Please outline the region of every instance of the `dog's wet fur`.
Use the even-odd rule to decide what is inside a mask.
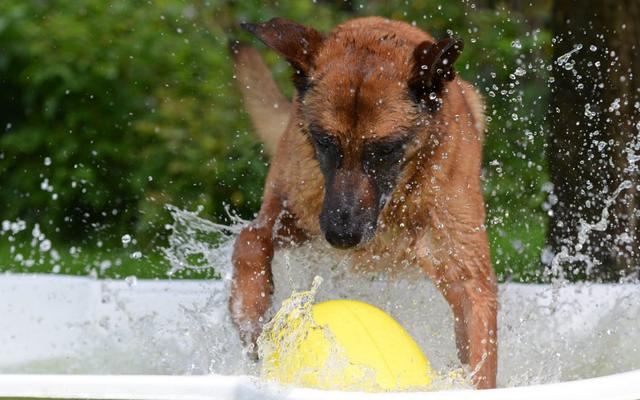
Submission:
[[[456,340],[460,361],[477,371],[472,379],[478,388],[495,388],[497,364],[497,286],[490,259],[480,178],[484,121],[482,101],[472,86],[457,77],[453,65],[464,47],[461,41],[452,37],[437,41],[422,30],[403,22],[370,17],[346,21],[325,34],[297,23],[277,18],[261,24],[241,24],[244,28],[291,63],[296,94],[291,104],[281,95],[256,50],[243,42],[232,45],[236,72],[249,114],[272,159],[259,215],[237,237],[233,256],[234,272],[230,302],[231,315],[245,344],[255,344],[271,302],[273,289],[271,262],[275,249],[322,235],[330,245],[348,252],[355,267],[394,269],[416,264],[433,280],[454,311]]]

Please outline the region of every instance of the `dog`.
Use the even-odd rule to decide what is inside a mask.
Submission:
[[[472,86],[455,75],[454,63],[463,49],[463,42],[452,37],[437,41],[414,25],[378,17],[368,17],[345,21],[326,34],[294,22],[278,18],[259,24],[240,25],[286,59],[293,69],[294,98],[290,103],[279,91],[267,67],[253,47],[237,41],[232,48],[237,76],[249,115],[272,160],[266,180],[262,205],[256,218],[236,238],[232,260],[234,268],[229,304],[232,319],[244,343],[254,346],[271,304],[273,289],[271,263],[276,249],[321,236],[333,247],[344,250],[355,265],[395,269],[405,265],[417,266],[431,278],[452,309],[459,360],[475,371],[472,380],[477,388],[495,388],[497,367],[497,281],[491,265],[480,176],[484,128],[483,101]]]

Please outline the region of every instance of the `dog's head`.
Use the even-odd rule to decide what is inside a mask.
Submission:
[[[327,241],[335,247],[350,248],[374,236],[379,215],[398,183],[408,161],[415,157],[427,139],[423,137],[424,127],[442,104],[446,83],[454,78],[453,64],[462,49],[462,41],[450,38],[437,42],[425,41],[412,46],[390,32],[362,32],[339,28],[327,35],[293,22],[277,18],[262,24],[243,24],[243,27],[286,58],[294,69],[293,81],[298,93],[299,126],[315,149],[315,154],[324,178],[324,199],[319,223]]]

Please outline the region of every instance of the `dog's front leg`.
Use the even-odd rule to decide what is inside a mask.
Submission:
[[[446,246],[435,246],[430,235],[425,235],[418,243],[416,250],[419,265],[434,282],[449,304],[453,312],[456,343],[459,358],[462,364],[467,364],[474,370],[473,382],[476,387],[482,389],[495,388],[497,371],[497,287],[494,274],[488,262],[488,256],[473,254],[464,255],[452,250]]]
[[[495,284],[483,279],[473,278],[461,282],[439,285],[440,289],[451,306],[454,313],[456,341],[461,362],[470,366],[474,372],[473,383],[479,389],[495,388],[497,371],[497,296]]]
[[[264,323],[263,319],[271,304],[271,297],[273,293],[273,286],[271,264],[274,252],[273,230],[275,223],[281,212],[280,202],[276,199],[265,199],[263,205],[257,218],[241,231],[235,242],[232,260],[234,269],[229,302],[229,307],[232,319],[238,330],[244,344],[250,346],[250,355],[257,356],[255,345]]]

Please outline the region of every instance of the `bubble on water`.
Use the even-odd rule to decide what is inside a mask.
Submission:
[[[515,40],[511,42],[511,47],[513,48],[520,49],[522,48],[522,44],[519,39],[515,39]]]
[[[518,114],[514,113],[512,113],[511,117],[513,121],[517,121],[519,118]]]
[[[589,47],[590,51],[594,52],[597,51],[597,47],[594,45],[592,45]]]
[[[133,259],[141,259],[142,257],[142,253],[140,251],[136,251],[132,253],[130,257]]]
[[[515,70],[514,74],[517,76],[524,76],[526,74],[526,70],[524,69],[525,68],[519,67]]]
[[[52,161],[50,157],[45,157],[44,161],[44,165],[46,166],[50,166],[52,163]]]

